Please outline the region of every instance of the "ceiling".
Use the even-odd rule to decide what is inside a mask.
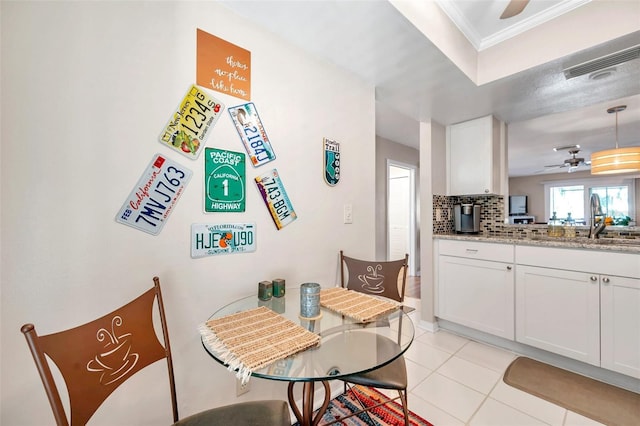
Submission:
[[[508,124],[509,158],[509,176],[522,176],[559,171],[544,165],[560,164],[570,156],[566,151],[554,152],[553,147],[577,144],[581,146],[579,156],[588,160],[592,152],[616,147],[615,115],[606,113],[607,108],[621,104],[627,105],[627,109],[618,115],[618,142],[620,147],[640,144],[640,58],[616,66],[616,72],[607,78],[591,79],[587,75],[567,80],[562,72],[564,68],[640,44],[640,5],[631,12],[637,14],[637,29],[612,39],[610,31],[580,31],[573,24],[563,27],[562,37],[538,36],[535,44],[523,44],[491,64],[506,68],[514,56],[544,57],[562,50],[563,43],[582,43],[584,48],[522,69],[481,84],[465,69],[456,52],[447,50],[446,44],[456,39],[454,34],[438,40],[423,33],[441,24],[433,20],[439,13],[455,25],[478,56],[497,51],[514,40],[523,40],[542,26],[562,23],[561,19],[601,19],[585,14],[615,0],[531,0],[522,13],[507,20],[498,19],[509,0],[439,0],[435,3],[418,0],[398,0],[246,1],[222,0],[222,4],[295,45],[354,74],[376,88],[376,135],[417,148],[419,144],[419,122],[432,120],[447,125],[491,114]],[[430,12],[423,17],[405,12],[407,6],[418,12]],[[603,16],[600,28],[616,28]],[[600,42],[593,34],[604,34]],[[423,20],[431,25],[424,29]]]

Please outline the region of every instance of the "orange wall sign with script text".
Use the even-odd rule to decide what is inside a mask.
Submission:
[[[197,61],[196,84],[213,90],[246,100],[250,100],[251,90],[251,52],[197,28]]]

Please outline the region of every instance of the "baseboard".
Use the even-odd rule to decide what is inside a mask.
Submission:
[[[418,327],[424,330],[434,333],[438,331],[439,327],[438,322],[430,322],[422,320],[420,320],[418,324]]]

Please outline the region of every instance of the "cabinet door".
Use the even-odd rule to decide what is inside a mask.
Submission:
[[[598,366],[600,365],[600,357],[599,278],[592,274],[570,271],[517,265],[516,280],[516,341]]]
[[[448,178],[447,183],[448,195],[470,195],[494,193],[494,167],[493,154],[494,150],[493,141],[493,117],[489,116],[453,125],[447,127],[447,172]]]
[[[514,339],[514,278],[512,265],[507,263],[476,260],[450,256],[439,256],[438,269],[438,317],[485,332],[512,340]]]
[[[640,279],[623,278],[615,276],[601,275],[601,347],[602,367],[640,379]]]

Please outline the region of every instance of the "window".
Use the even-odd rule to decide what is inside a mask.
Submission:
[[[575,220],[584,220],[585,214],[583,201],[584,197],[584,185],[573,185],[571,186],[554,186],[550,188],[550,217],[555,213],[557,218],[563,219],[569,217],[569,215]]]
[[[571,181],[561,181],[547,182],[545,186],[546,220],[552,217],[555,211],[557,219],[566,219],[570,213],[572,218],[579,224],[590,223],[590,212],[589,208],[591,193],[599,194],[604,215],[615,218],[633,217],[635,209],[635,187],[633,179],[610,178],[579,179]]]

